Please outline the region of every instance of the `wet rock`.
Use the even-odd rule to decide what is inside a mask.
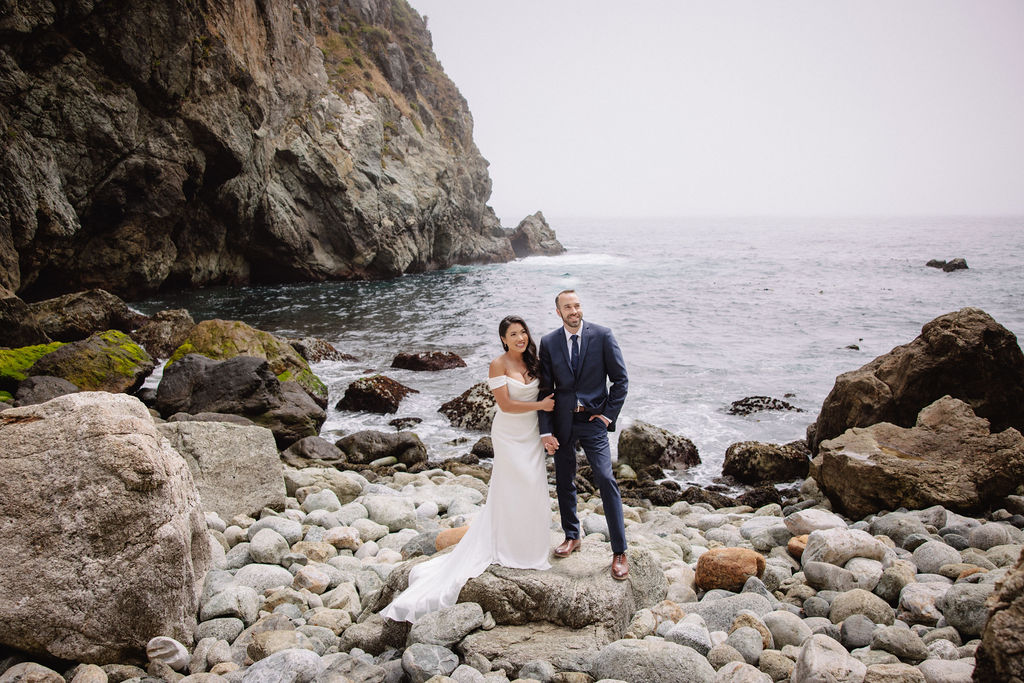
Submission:
[[[914,426],[920,411],[946,395],[962,400],[971,406],[976,415],[989,420],[993,432],[1001,432],[1011,426],[1024,431],[1024,356],[1015,336],[980,309],[966,308],[939,317],[923,326],[921,335],[910,343],[896,348],[859,369],[840,375],[824,403],[814,426],[808,432],[808,446],[816,453],[821,442],[838,436],[852,427],[865,427],[884,422],[906,428]],[[906,506],[924,508],[928,505]]]
[[[688,439],[641,421],[636,421],[633,425],[621,431],[618,441],[619,460],[637,470],[652,465],[671,470],[682,470],[701,463],[696,446]]]
[[[336,405],[336,410],[357,411],[365,411],[383,414],[393,413],[397,412],[399,405],[404,398],[411,393],[418,393],[418,391],[405,386],[398,382],[383,375],[375,375],[359,379],[349,385],[343,397]]]
[[[963,513],[977,512],[1001,501],[1024,475],[1024,437],[1014,429],[990,434],[988,421],[977,417],[966,403],[946,396],[922,410],[915,427],[906,429],[885,423],[862,429],[854,429],[839,437],[821,444],[819,456],[812,463],[811,474],[835,505],[853,517],[862,517],[882,509],[910,508],[917,509],[938,505]]]
[[[338,351],[333,345],[323,339],[312,337],[305,337],[299,339],[289,338],[285,340],[309,363],[329,361],[357,361],[357,358],[349,354]]]
[[[400,463],[411,466],[427,460],[426,447],[414,432],[383,432],[371,430],[364,430],[345,436],[335,442],[335,446],[343,452],[345,461],[360,464],[368,464],[381,458],[393,457]]]
[[[732,415],[746,416],[756,412],[767,411],[787,411],[804,412],[803,410],[783,400],[765,396],[755,396],[744,398],[733,402],[727,412]]]
[[[144,347],[149,354],[155,358],[169,358],[179,346],[187,340],[192,329],[195,325],[195,321],[186,309],[172,309],[158,312],[130,335],[137,343]]]
[[[486,436],[480,438],[474,445],[471,450],[471,453],[479,458],[489,459],[494,457],[493,447],[491,437]]]
[[[445,403],[440,407],[439,411],[448,418],[453,426],[469,430],[484,431],[489,431],[491,426],[496,409],[496,401],[484,381],[474,385],[459,396]]]
[[[722,473],[744,483],[783,482],[806,477],[810,461],[807,449],[788,445],[781,446],[751,441],[733,443],[727,448]]]
[[[127,334],[147,321],[146,316],[133,311],[118,297],[102,289],[93,289],[73,293],[29,304],[31,315],[45,334],[55,341],[69,342],[78,341],[107,330],[116,330]]]
[[[454,352],[448,352],[432,351],[434,352],[400,353],[395,356],[391,364],[391,368],[403,369],[415,371],[437,371],[462,367],[466,367],[465,361]]]
[[[241,415],[272,431],[279,448],[286,448],[296,441],[307,436],[316,436],[327,414],[309,396],[306,391],[293,382],[281,382],[273,375],[266,360],[248,356],[237,356],[224,361],[216,361],[198,354],[191,354],[166,366],[157,394],[156,409],[165,417],[181,411],[192,414],[211,412]]]

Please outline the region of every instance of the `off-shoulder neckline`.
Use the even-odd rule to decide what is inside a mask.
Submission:
[[[528,386],[535,382],[539,382],[539,378],[535,378],[529,382],[523,382],[515,378],[508,375],[503,375],[506,379],[514,381],[524,386]]]

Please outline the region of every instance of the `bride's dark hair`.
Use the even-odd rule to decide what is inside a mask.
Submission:
[[[523,359],[529,375],[535,378],[539,377],[539,360],[536,345],[532,336],[526,323],[521,317],[514,315],[509,315],[502,319],[499,325],[499,337],[502,341],[502,346],[505,351],[508,351],[508,346],[504,343],[503,338],[511,324],[520,324],[524,329],[528,336],[528,343],[523,355]]]

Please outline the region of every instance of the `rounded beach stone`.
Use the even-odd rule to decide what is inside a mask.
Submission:
[[[855,581],[855,587],[871,591],[875,588],[879,581],[884,570],[882,562],[866,558],[862,558],[856,557],[847,562],[844,568],[852,573]]]
[[[402,667],[413,683],[424,683],[434,676],[449,676],[459,664],[459,658],[455,653],[445,647],[423,643],[415,643],[405,649],[402,658]]]
[[[914,624],[934,625],[943,616],[938,606],[938,601],[951,588],[947,584],[932,582],[914,582],[905,586],[899,594],[898,613],[901,620]]]
[[[368,519],[358,519],[352,522],[350,526],[358,531],[362,542],[365,543],[378,540],[388,535],[389,532],[387,527],[383,525]]]
[[[299,569],[296,573],[292,582],[291,586],[297,590],[308,590],[312,593],[319,595],[326,591],[331,582],[331,578],[326,572],[315,566],[306,566]]]
[[[790,555],[798,559],[802,559],[802,555],[806,548],[808,537],[808,535],[799,535],[791,538],[787,544],[787,550]]]
[[[884,663],[872,664],[868,666],[864,680],[865,683],[927,683],[928,680],[920,670],[912,665],[900,662]]]
[[[435,547],[438,552],[458,543],[469,529],[468,525],[454,528],[442,530],[437,536],[435,540]]]
[[[877,595],[890,604],[896,603],[899,598],[901,590],[906,586],[916,581],[916,567],[910,562],[906,560],[893,560],[883,571],[873,591]]]
[[[300,648],[293,648],[276,652],[256,662],[245,671],[244,680],[248,683],[280,683],[284,681],[290,681],[294,683],[307,683],[315,678],[323,671],[324,665],[319,655],[311,650]]]
[[[928,651],[926,645],[916,633],[906,627],[888,626],[877,628],[871,639],[871,649],[887,651],[904,661],[915,663],[928,659]]]
[[[932,540],[922,544],[913,551],[913,560],[918,569],[918,573],[938,573],[943,565],[961,562],[961,555],[957,550],[941,541]]]
[[[840,516],[826,510],[818,508],[811,508],[792,513],[784,518],[784,524],[795,537],[809,534],[814,531],[835,528],[847,528],[847,524]]]
[[[760,616],[750,611],[741,611],[735,618],[729,629],[729,634],[738,629],[744,627],[749,627],[755,629],[761,634],[762,640],[762,649],[768,649],[774,647],[773,637],[770,630]]]
[[[216,618],[203,621],[197,626],[195,636],[197,641],[210,638],[232,642],[240,635],[245,628],[245,625],[241,619],[230,617]]]
[[[251,542],[257,533],[264,529],[271,529],[275,531],[283,537],[289,546],[301,540],[303,536],[302,524],[298,521],[284,517],[276,516],[268,516],[260,519],[249,526],[247,530],[248,540]]]
[[[270,528],[263,528],[253,534],[250,540],[248,552],[253,561],[257,563],[273,565],[278,565],[290,549],[288,542],[280,533]]]
[[[863,614],[853,614],[843,620],[840,629],[840,641],[847,649],[852,650],[859,648],[870,646],[875,630],[879,627]]]
[[[337,526],[327,530],[324,536],[324,541],[331,544],[338,549],[357,550],[363,543],[358,530],[349,526]]]
[[[715,672],[708,660],[689,648],[670,642],[649,639],[645,640],[618,640],[602,648],[594,662],[591,672],[596,679],[640,680],[650,683],[668,683],[674,681],[689,681],[695,683],[711,683],[715,678]]]
[[[764,648],[763,637],[759,631],[749,626],[743,626],[730,633],[726,639],[725,644],[735,648],[743,657],[748,664],[756,665],[759,659],[761,653]]]
[[[703,656],[707,655],[712,646],[711,636],[706,626],[700,624],[683,622],[670,627],[664,636],[664,640],[691,648]]]
[[[340,510],[342,505],[336,493],[329,489],[325,489],[308,494],[302,503],[301,508],[305,513],[310,513],[316,510],[321,510],[329,512],[335,512]]]
[[[100,666],[93,664],[83,664],[73,668],[74,674],[69,683],[108,683],[109,678],[106,672]]]
[[[270,564],[252,563],[242,567],[236,572],[235,581],[239,585],[252,587],[259,595],[268,589],[291,585],[293,579],[292,573],[277,564]],[[270,534],[274,532],[267,530]]]
[[[518,678],[534,680],[543,682],[546,681],[551,681],[557,672],[554,666],[549,662],[545,660],[531,660],[523,665],[518,672]]]
[[[1013,543],[1013,537],[1008,527],[1000,523],[990,522],[970,529],[967,538],[970,546],[982,550],[988,550],[993,547]]]
[[[767,650],[762,653],[758,666],[759,670],[763,672],[773,681],[789,681],[795,662],[778,650]]]
[[[804,640],[812,635],[811,630],[799,616],[786,610],[775,610],[764,615],[762,619],[771,633],[775,649],[780,649],[787,645],[800,646]]]
[[[175,671],[182,671],[189,663],[191,657],[183,644],[172,638],[164,636],[158,636],[149,640],[146,647],[147,656],[150,662],[157,662],[165,664]]]
[[[923,674],[926,681],[957,682],[968,683],[973,680],[973,674],[975,667],[974,659],[947,660],[929,659],[917,665],[918,670]]]
[[[886,546],[866,532],[858,529],[832,528],[813,532],[809,534],[806,548],[800,560],[804,564],[813,561],[825,562],[843,567],[853,557],[864,557],[877,560],[883,559],[887,550]]]
[[[752,665],[740,662],[729,662],[720,669],[718,671],[715,679],[716,683],[772,683],[771,677],[762,672]]]
[[[959,633],[968,638],[980,637],[988,619],[989,613],[985,603],[995,590],[995,584],[983,584],[957,583],[950,587],[935,603],[949,625],[957,629]]]
[[[760,577],[765,568],[765,558],[758,552],[744,548],[715,548],[705,553],[698,559],[695,578],[695,584],[703,590],[722,589],[736,591],[741,589],[750,576]]]
[[[0,680],[3,683],[65,683],[64,678],[57,672],[42,665],[31,662],[24,662],[16,664],[0,674]]]
[[[259,596],[255,590],[248,586],[237,585],[229,587],[213,596],[202,604],[200,612],[200,621],[222,617],[235,617],[242,620],[246,625],[252,624],[258,616],[260,604]]]
[[[718,670],[722,668],[727,664],[731,662],[738,662],[742,664],[746,663],[744,655],[738,650],[730,644],[723,642],[713,646],[707,655],[707,660],[711,666]]]
[[[852,614],[863,614],[877,624],[891,625],[894,621],[893,609],[883,600],[874,594],[862,589],[855,589],[839,594],[831,603],[829,617],[832,622],[838,624]]]
[[[824,635],[816,634],[806,640],[800,650],[791,677],[795,681],[831,680],[842,681],[855,681],[864,679],[867,667],[848,653],[840,643]]]

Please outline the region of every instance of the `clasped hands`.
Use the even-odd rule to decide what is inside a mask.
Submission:
[[[544,448],[548,455],[552,455],[559,449],[559,442],[556,437],[550,435],[546,435],[540,438],[544,447]],[[602,421],[606,428],[610,423],[610,421],[602,415],[591,415],[589,420],[592,421],[598,419]]]

